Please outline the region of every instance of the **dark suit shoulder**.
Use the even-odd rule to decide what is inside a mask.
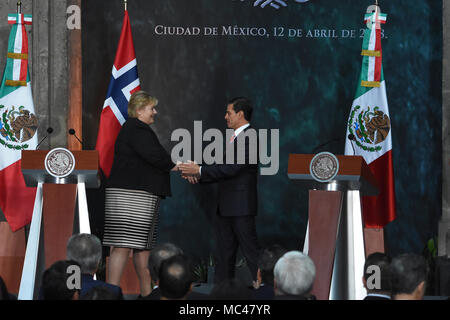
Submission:
[[[376,296],[369,295],[365,297],[364,300],[391,300],[391,299],[387,297],[377,296]]]
[[[122,291],[120,287],[100,280],[96,280],[90,275],[82,275],[81,282],[81,295],[83,295],[89,291],[91,289],[97,286],[102,286],[106,287],[111,290],[115,293],[121,296],[122,296]]]

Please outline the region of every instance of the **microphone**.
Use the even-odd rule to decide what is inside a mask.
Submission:
[[[318,150],[323,147],[333,142],[340,141],[344,139],[344,138],[340,137],[342,138],[337,138],[333,139],[321,144],[313,149],[312,153],[315,154],[317,150]]]
[[[76,134],[76,133],[75,129],[71,128],[68,130],[68,132],[69,134],[74,136],[81,144],[82,146],[83,144],[83,143],[78,137]]]
[[[350,140],[354,155],[356,155],[356,153],[353,145],[353,141],[356,141],[356,137],[352,134],[349,134],[348,137],[349,141]]]
[[[52,127],[48,127],[46,131],[47,131],[47,133],[44,138],[40,141],[36,147],[36,149],[37,151],[39,147],[45,139],[47,139],[48,136],[54,131]]]

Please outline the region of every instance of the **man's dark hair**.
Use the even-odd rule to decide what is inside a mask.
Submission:
[[[77,289],[69,289],[67,283],[68,278],[72,275],[67,272],[70,266],[79,266],[76,261],[70,260],[63,260],[61,261],[57,261],[44,272],[42,280],[42,291],[44,300],[72,300],[75,293],[80,291]]]
[[[171,243],[163,243],[154,247],[151,251],[149,257],[148,267],[152,281],[156,282],[159,278],[159,272],[161,264],[163,261],[173,256],[183,253],[182,249]]]
[[[428,270],[428,264],[424,257],[417,254],[409,253],[402,254],[392,259],[391,266],[391,287],[392,295],[401,294],[412,294],[414,291],[420,283],[427,280]]]
[[[381,275],[380,284],[381,288],[371,289],[369,290],[374,291],[391,291],[390,267],[391,259],[388,255],[380,252],[376,252],[369,255],[366,259],[364,266],[364,279],[367,281],[369,277],[374,273],[367,269],[371,266],[379,266]]]
[[[237,97],[232,99],[227,103],[233,105],[233,108],[236,113],[240,112],[238,111],[243,111],[244,115],[244,118],[249,122],[251,121],[253,110],[252,102],[247,98],[243,97]]]
[[[193,281],[193,274],[191,262],[188,257],[183,254],[179,254],[171,257],[162,262],[159,273],[159,286],[161,293],[161,297],[169,299],[183,299],[189,292],[189,290]]]
[[[214,300],[249,300],[253,299],[253,294],[251,290],[239,280],[235,278],[231,279],[227,279],[215,285],[210,294],[209,297]]]
[[[10,300],[10,295],[7,289],[5,282],[4,282],[2,277],[0,275],[0,300]]]
[[[274,286],[274,267],[279,258],[284,255],[287,251],[286,249],[279,245],[276,244],[271,246],[264,249],[259,259],[258,265],[263,283],[269,285]]]

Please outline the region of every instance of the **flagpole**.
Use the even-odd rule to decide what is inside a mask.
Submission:
[[[128,1],[126,0],[124,0],[124,8],[126,12],[127,10]]]
[[[20,14],[22,13],[22,4],[20,0],[17,4],[17,13]]]

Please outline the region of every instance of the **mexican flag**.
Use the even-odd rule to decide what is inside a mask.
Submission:
[[[21,171],[21,156],[22,150],[31,150],[36,149],[38,120],[35,114],[30,79],[28,69],[28,40],[25,25],[31,24],[31,15],[13,14],[8,16],[8,23],[12,25],[8,46],[7,59],[0,88],[0,207],[4,214],[12,231],[16,231],[31,222],[36,188],[27,188]]]
[[[378,6],[374,12],[366,14],[364,19],[367,28],[364,36],[362,52],[363,59],[361,73],[348,122],[345,155],[362,155],[378,182],[379,192],[378,196],[362,197],[362,208],[365,228],[382,228],[396,218],[395,193],[392,150],[392,136],[391,119],[389,113],[385,82],[382,63],[381,24],[386,23],[387,15],[380,12]],[[353,142],[348,137],[354,137]]]

